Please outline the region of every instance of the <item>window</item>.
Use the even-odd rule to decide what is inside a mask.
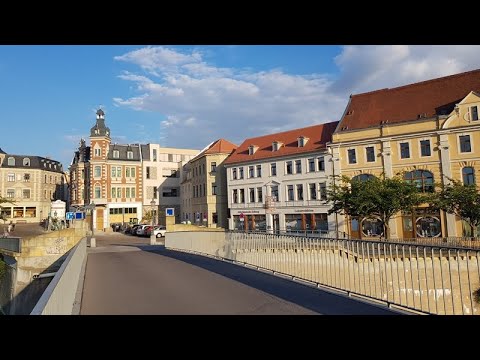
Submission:
[[[30,166],[30,159],[28,158],[24,158],[23,161],[23,166]]]
[[[255,201],[255,188],[249,188],[249,201],[250,203],[254,203]]]
[[[261,171],[262,166],[261,165],[257,165],[256,168],[256,175],[257,177],[261,177],[262,176]]]
[[[478,115],[478,111],[477,106],[473,106],[470,108],[471,116],[471,120],[473,121],[477,121],[479,119]]]
[[[366,158],[367,162],[375,162],[375,152],[374,147],[366,147]]]
[[[44,177],[45,180],[45,183],[47,183],[47,175],[45,175],[45,179]]]
[[[305,145],[305,138],[302,136],[298,138],[298,147],[304,147]]]
[[[296,185],[297,191],[297,200],[303,200],[303,184],[298,184]]]
[[[314,183],[310,183],[309,186],[309,199],[311,200],[315,200],[317,199],[316,188],[316,184]]]
[[[94,151],[95,156],[101,156],[101,149],[99,148],[95,148]]]
[[[278,142],[273,142],[272,145],[272,151],[278,151],[279,147],[278,144],[279,146]]]
[[[119,157],[119,151],[117,150],[113,150],[113,158],[118,159]]]
[[[178,192],[177,188],[164,188],[163,193],[162,191],[162,196],[165,197],[178,197]]]
[[[301,164],[301,160],[296,160],[295,162],[296,174],[301,174],[302,172]]]
[[[245,198],[244,189],[240,189],[239,193],[240,193],[239,199],[240,197],[240,203],[244,203],[245,202]]]
[[[130,188],[127,187],[125,190],[125,196],[126,198],[130,198]]]
[[[327,191],[326,184],[327,183],[323,182],[319,184],[319,190],[320,200],[327,200]]]
[[[257,190],[257,201],[259,202],[263,202],[263,198],[262,187],[258,187]]]
[[[94,169],[94,177],[101,177],[101,166],[95,166]]]
[[[168,154],[168,160],[169,162],[173,162],[174,161],[173,158],[173,154]]]
[[[287,161],[286,164],[286,174],[293,174],[293,168],[292,161]]]
[[[375,176],[370,174],[359,174],[361,175],[354,176],[352,179],[352,180],[357,181],[362,181],[360,182],[366,181],[370,179],[375,178]]]
[[[277,175],[276,168],[276,163],[271,163],[271,176],[275,176]]]
[[[287,200],[289,201],[293,201],[294,199],[294,192],[293,185],[288,185],[287,188]]]
[[[325,161],[323,156],[322,156],[318,158],[318,170],[321,171],[325,171]]]
[[[405,159],[410,158],[409,143],[407,142],[402,142],[404,143],[400,143],[400,158]]]
[[[156,198],[157,198],[158,188],[159,187],[155,186],[153,188],[153,197]]]
[[[234,189],[232,195],[232,202],[234,203],[238,203],[238,198],[237,189]]]
[[[111,168],[111,176],[112,178],[116,178],[117,177],[116,172],[116,168],[117,167],[113,166]]]
[[[430,140],[421,140],[420,142],[421,152],[421,156],[431,156],[431,153]]]
[[[471,148],[470,135],[461,135],[463,136],[459,136],[460,146],[460,152],[464,153],[467,152],[471,152]]]
[[[131,174],[130,174],[133,179],[135,176],[135,169],[133,166],[131,169]]]
[[[249,178],[254,178],[254,166],[249,166]]]
[[[205,164],[202,164],[202,172],[204,175],[206,171],[205,170]]]
[[[274,201],[279,201],[279,198],[278,185],[274,185],[276,186],[271,186],[271,195],[274,199]]]
[[[215,183],[213,183],[212,186],[212,195],[217,195],[217,187]]]
[[[8,160],[8,166],[15,166],[15,159],[13,157],[9,157]]]
[[[7,198],[14,198],[15,196],[15,190],[13,189],[7,189]]]
[[[85,179],[85,169],[82,169],[81,172],[81,179]],[[75,173],[74,174],[75,176]]]
[[[474,169],[473,167],[465,167],[462,169],[462,173],[463,181],[464,185],[471,185],[475,184],[475,180]]]
[[[130,192],[131,198],[135,198],[136,197],[135,193],[135,189],[136,188],[132,187]]]
[[[152,152],[152,159],[153,161],[157,161],[157,149],[153,149]]]
[[[311,172],[315,172],[315,160],[314,158],[310,158],[309,160],[308,158],[308,171]]]
[[[239,178],[242,179],[244,178],[243,169],[243,167],[240,167],[239,170]]]
[[[14,182],[15,180],[15,174],[9,173],[7,176],[7,181],[10,182]]]
[[[254,146],[252,145],[248,147],[248,151],[249,155],[253,155],[255,151]]]
[[[350,164],[355,164],[356,162],[356,154],[355,149],[349,149],[348,152],[348,160]]]
[[[211,165],[211,172],[216,172],[216,162],[212,162]]]
[[[116,198],[117,196],[116,187],[112,187],[111,190],[111,198]]]
[[[125,168],[125,173],[127,178],[130,177],[130,168],[128,167]]]
[[[235,181],[237,178],[237,168],[233,168],[232,171],[232,177]]]
[[[24,180],[24,182],[30,182],[30,174],[26,173],[23,178]]]
[[[129,150],[128,152],[127,150],[127,159],[133,159],[133,151]]]
[[[99,186],[95,186],[94,191],[95,198],[101,198],[101,188]]]
[[[150,179],[150,168],[148,165],[146,168],[146,179]]]
[[[434,186],[433,175],[431,172],[424,170],[415,170],[410,172],[405,173],[404,178],[407,182],[414,183],[421,192],[434,192]]]

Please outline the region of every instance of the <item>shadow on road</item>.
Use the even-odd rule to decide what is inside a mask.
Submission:
[[[394,315],[399,314],[381,306],[372,305],[343,296],[330,293],[269,274],[207,257],[165,249],[165,246],[146,246],[130,245],[145,251],[177,260],[218,274],[269,294],[324,315]]]

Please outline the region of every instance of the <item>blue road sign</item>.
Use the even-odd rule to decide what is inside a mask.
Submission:
[[[174,216],[174,208],[166,208],[166,216]]]
[[[73,212],[67,212],[66,215],[66,220],[73,220],[75,217],[75,213]]]
[[[75,219],[79,220],[84,219],[85,219],[85,212],[76,212],[75,215]]]

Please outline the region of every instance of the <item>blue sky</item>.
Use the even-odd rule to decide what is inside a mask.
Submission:
[[[110,127],[113,141],[120,143],[159,143],[164,146],[200,149],[218,138],[224,138],[239,144],[246,138],[340,119],[350,94],[401,85],[478,68],[479,46],[277,46],[100,46],[0,46],[0,117],[4,135],[0,143],[2,149],[11,154],[48,156],[62,162],[67,170],[81,136],[88,140],[89,130],[95,123],[95,111],[101,104],[106,113],[106,124]]]

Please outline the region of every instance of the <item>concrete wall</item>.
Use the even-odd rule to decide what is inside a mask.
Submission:
[[[170,249],[196,252],[245,263],[274,271],[371,298],[433,314],[480,315],[480,304],[473,302],[472,293],[480,287],[479,264],[480,253],[475,251],[435,249],[405,245],[349,240],[311,239],[296,237],[259,234],[230,233],[179,232],[167,233],[165,246]]]
[[[72,250],[69,254],[35,306],[30,315],[70,315],[72,312],[82,267],[86,257],[86,238],[83,238]]]

